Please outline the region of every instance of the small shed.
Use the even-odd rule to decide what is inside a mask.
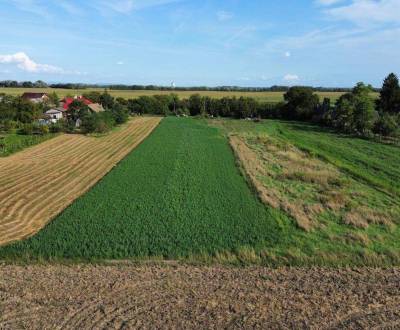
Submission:
[[[49,122],[51,123],[55,123],[59,121],[59,120],[63,118],[63,112],[57,109],[51,109],[47,111],[46,110],[45,114],[47,117]]]

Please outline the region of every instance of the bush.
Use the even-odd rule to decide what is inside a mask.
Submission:
[[[4,120],[0,125],[0,130],[7,132],[11,132],[10,131],[15,129],[19,127],[19,123],[15,121],[11,120]]]
[[[37,133],[41,135],[44,135],[49,134],[50,131],[48,126],[46,125],[39,125],[41,126],[37,127]]]
[[[375,124],[374,129],[374,133],[379,134],[384,136],[388,136],[392,137],[399,136],[400,134],[399,116],[391,115],[386,112],[381,115]]]
[[[82,118],[81,128],[83,132],[87,134],[90,133],[104,133],[112,129],[115,125],[115,120],[112,113],[109,111],[104,111],[106,112],[88,114]]]
[[[53,133],[57,133],[62,132],[66,130],[65,128],[66,122],[63,120],[61,120],[56,123],[51,124],[49,127],[50,132]]]
[[[23,125],[20,129],[18,133],[22,135],[32,135],[34,132],[34,125],[29,123],[25,124],[23,124]]]
[[[96,114],[89,114],[91,115],[87,115],[81,118],[82,122],[80,126],[81,130],[85,133],[91,133],[95,132],[97,125],[97,118]]]
[[[113,107],[111,111],[116,124],[121,124],[126,123],[129,117],[128,111],[125,107],[118,103],[116,103]]]

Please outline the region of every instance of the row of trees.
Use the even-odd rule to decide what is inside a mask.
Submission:
[[[0,81],[0,87],[11,88],[45,88],[49,87],[47,83],[43,81],[39,80],[35,82],[27,81],[20,82],[12,80],[6,80],[4,81]]]
[[[252,87],[230,86],[221,86],[211,87],[203,86],[181,87],[168,86],[150,85],[141,85],[137,84],[133,85],[117,84],[110,85],[104,84],[100,85],[96,84],[66,83],[48,84],[46,82],[39,80],[35,82],[27,81],[20,82],[12,80],[6,80],[4,81],[0,81],[0,87],[13,88],[46,88],[48,87],[56,89],[86,89],[101,88],[113,90],[149,90],[153,91],[157,90],[168,91],[211,91],[234,92],[287,92],[290,87],[288,86],[276,85],[269,87]],[[349,92],[350,88],[338,88],[316,87],[311,87],[314,91],[327,92]],[[376,88],[375,91],[379,91]]]
[[[242,118],[267,118],[306,121],[311,121],[323,125],[333,127],[342,132],[364,136],[375,134],[387,136],[394,136],[399,135],[400,119],[400,92],[399,81],[396,75],[392,73],[385,80],[380,92],[380,96],[377,100],[371,93],[375,91],[371,86],[360,83],[343,95],[333,105],[328,97],[321,101],[313,88],[296,86],[289,89],[284,95],[284,102],[276,104],[272,103],[260,102],[253,98],[245,97],[226,97],[215,99],[207,96],[193,95],[186,99],[181,99],[175,94],[166,95],[146,96],[128,100],[120,99],[115,100],[123,105],[132,114],[182,115]]]
[[[327,97],[321,104],[317,95],[310,89],[303,87],[294,87],[285,94],[286,103],[283,107],[282,115],[288,119],[304,120],[317,122],[317,123],[333,127],[343,132],[363,136],[369,136],[373,134],[377,134],[387,136],[395,136],[399,135],[400,123],[400,90],[399,81],[396,75],[391,73],[384,81],[378,100],[371,97],[372,87],[359,82],[351,91],[341,96],[333,106]]]

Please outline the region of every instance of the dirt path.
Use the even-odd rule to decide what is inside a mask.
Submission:
[[[80,135],[63,135],[26,150],[0,160],[0,245],[27,237],[37,232],[49,221],[90,188],[151,133],[162,119],[146,117],[134,119],[114,132],[99,138],[87,137]]]
[[[388,329],[400,329],[400,269],[344,269],[340,270],[306,269],[280,269],[252,268],[246,269],[215,267],[167,266],[145,266],[115,265],[111,266],[0,266],[0,329],[83,329],[178,328],[182,329],[263,328],[361,329],[365,328]]]

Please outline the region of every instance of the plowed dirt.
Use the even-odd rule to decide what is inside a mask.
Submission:
[[[13,266],[5,265],[0,267],[0,329],[125,329],[138,328],[219,329],[224,328],[319,329],[400,329],[400,269],[296,269],[283,268],[274,270],[263,268],[248,268],[200,267],[176,265],[150,265],[134,266],[129,264],[106,266]]]

